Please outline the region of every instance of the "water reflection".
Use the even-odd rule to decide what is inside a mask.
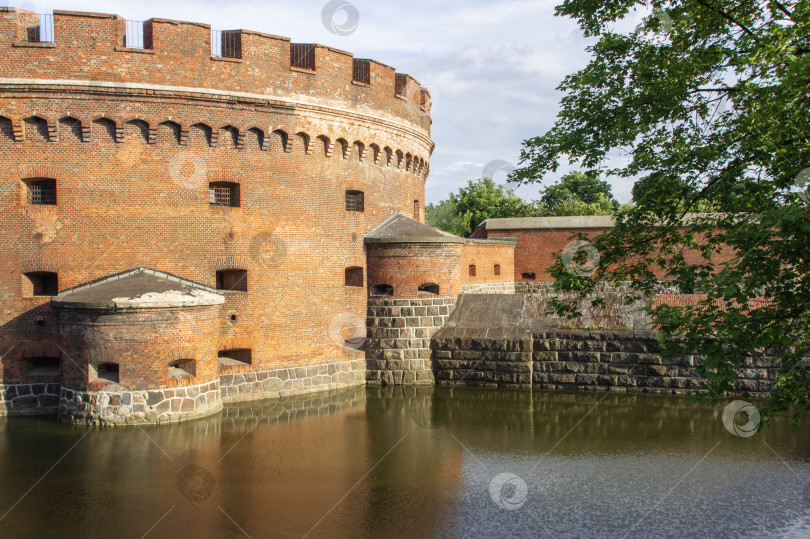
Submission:
[[[0,517],[4,535],[199,537],[325,537],[434,536],[631,537],[700,535],[733,536],[800,536],[810,534],[810,429],[781,423],[748,439],[730,435],[721,422],[722,406],[698,405],[677,397],[595,393],[536,392],[473,388],[360,388],[325,394],[227,407],[221,416],[172,426],[91,430],[34,418],[0,418]]]

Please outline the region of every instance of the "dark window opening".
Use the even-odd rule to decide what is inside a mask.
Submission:
[[[371,287],[371,295],[384,296],[392,296],[394,290],[392,285],[386,284],[378,284]]]
[[[241,30],[221,31],[211,30],[211,53],[213,57],[233,58],[238,59],[242,58],[241,44]]]
[[[407,83],[407,75],[398,73],[395,76],[395,91],[396,95],[405,96]]]
[[[55,180],[49,179],[42,179],[40,180],[35,180],[27,183],[28,187],[28,203],[38,205],[56,205],[56,184]]]
[[[221,270],[216,272],[216,289],[219,290],[230,291],[247,292],[247,270],[235,269],[229,270]]]
[[[231,182],[213,182],[209,184],[209,204],[215,206],[227,206],[236,207],[240,205],[239,202],[240,195],[239,190],[239,184]]]
[[[363,84],[370,85],[371,80],[370,75],[370,60],[366,59],[353,59],[353,80]]]
[[[346,207],[346,211],[364,212],[364,193],[361,191],[351,190],[347,190],[345,194]]]
[[[535,274],[536,273],[532,272],[521,273],[521,278],[525,280],[535,280]]]
[[[290,63],[291,67],[313,71],[316,69],[315,60],[315,44],[291,44],[290,47],[291,56]]]
[[[418,286],[418,294],[423,295],[439,295],[439,285],[432,283],[425,283]]]
[[[196,368],[196,361],[192,359],[179,359],[181,360],[176,360],[169,363],[169,378],[178,378],[188,376],[195,376]]]
[[[31,357],[24,360],[26,371],[26,376],[61,376],[60,357]]]
[[[106,380],[112,382],[118,383],[120,378],[119,375],[119,365],[112,363],[100,363],[102,364],[92,365],[91,379]]]
[[[219,364],[223,366],[236,366],[251,365],[252,361],[252,351],[249,349],[230,349],[226,350],[218,351]]]
[[[420,205],[419,200],[414,200],[413,203],[413,217],[415,220],[419,220],[420,214]]]
[[[350,287],[363,287],[363,267],[350,267],[345,269],[345,286]]]
[[[58,293],[58,274],[51,272],[30,272],[24,274],[30,284],[29,295],[32,296],[56,296]]]
[[[474,265],[469,265],[469,276],[476,276],[476,266]]]
[[[494,267],[494,275],[499,276],[501,273],[501,269],[499,264],[495,264]]]

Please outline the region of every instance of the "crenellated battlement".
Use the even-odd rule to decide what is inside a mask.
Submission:
[[[61,81],[102,83],[107,87],[137,84],[143,90],[165,91],[169,88],[211,90],[261,96],[310,105],[322,104],[401,123],[428,136],[430,129],[430,93],[415,79],[375,60],[355,59],[351,53],[323,45],[292,43],[289,38],[245,30],[213,31],[209,24],[155,18],[131,25],[119,15],[54,10],[51,22],[37,14],[11,7],[1,7],[0,15],[0,84],[40,81],[51,83]]]

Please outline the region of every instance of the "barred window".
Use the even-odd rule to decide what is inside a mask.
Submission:
[[[291,57],[290,62],[291,67],[313,71],[316,69],[315,60],[315,44],[290,44]]]
[[[346,211],[364,212],[364,194],[362,191],[350,190],[346,190]]]
[[[239,206],[239,193],[238,184],[230,182],[213,182],[209,184],[209,204],[216,206]]]
[[[56,205],[56,180],[46,179],[44,180],[36,180],[28,183],[28,201],[30,204],[45,205]]]
[[[370,85],[371,81],[370,72],[370,60],[366,59],[353,59],[353,80],[363,84]]]

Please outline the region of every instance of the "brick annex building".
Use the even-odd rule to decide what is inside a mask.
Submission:
[[[0,234],[0,413],[58,413],[63,421],[102,423],[163,423],[216,413],[224,402],[272,397],[371,382],[410,383],[431,382],[429,337],[444,321],[463,290],[514,290],[514,240],[461,239],[424,226],[424,188],[431,154],[429,93],[414,79],[380,63],[321,45],[291,43],[289,39],[245,30],[213,32],[209,25],[161,19],[133,25],[115,15],[56,11],[51,18],[11,8],[0,8],[0,202],[4,219]],[[396,327],[374,328],[384,314],[403,315]]]

